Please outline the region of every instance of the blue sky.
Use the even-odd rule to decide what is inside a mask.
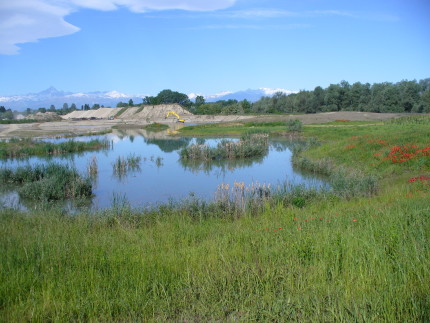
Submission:
[[[349,82],[395,82],[405,79],[420,79],[430,77],[430,1],[426,0],[332,0],[151,0],[16,0],[0,2],[0,95],[11,95],[38,92],[52,86],[62,90],[81,92],[116,90],[124,93],[154,95],[165,88],[187,93],[211,94],[223,91],[233,91],[266,87],[292,90],[311,89],[318,85],[325,86],[345,80]]]

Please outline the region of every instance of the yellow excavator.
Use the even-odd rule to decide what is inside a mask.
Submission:
[[[170,113],[169,111],[165,117],[166,120],[170,115],[174,115],[177,119],[177,122],[181,122],[184,123],[185,121],[185,120],[180,118],[180,116],[176,113],[172,111],[170,111]]]

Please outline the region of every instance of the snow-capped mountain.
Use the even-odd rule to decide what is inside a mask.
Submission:
[[[56,88],[52,87],[38,93],[32,93],[24,95],[6,96],[0,96],[0,106],[4,106],[8,109],[22,111],[27,108],[36,109],[42,107],[49,108],[52,104],[58,109],[62,107],[65,102],[70,106],[73,102],[79,108],[85,104],[93,105],[98,104],[108,107],[115,107],[119,101],[128,102],[131,98],[135,104],[141,103],[143,98],[147,95],[133,95],[121,93],[117,91],[110,91],[100,92],[102,91],[83,93],[75,93],[57,90]],[[198,95],[202,95],[207,102],[214,102],[220,100],[229,100],[231,99],[240,101],[245,99],[251,102],[255,102],[263,96],[271,96],[277,92],[281,92],[287,94],[298,92],[279,88],[274,89],[268,88],[261,88],[256,90],[250,89],[236,92],[226,91],[214,94],[208,95],[192,93],[188,95],[190,100],[194,100]]]
[[[115,107],[118,102],[128,102],[131,98],[136,103],[141,103],[145,95],[133,95],[121,93],[117,91],[111,91],[101,92],[101,91],[85,93],[76,93],[60,91],[53,87],[47,89],[38,93],[31,93],[26,95],[4,96],[0,96],[0,105],[16,110],[24,110],[27,108],[36,109],[42,107],[48,108],[53,104],[57,109],[62,107],[65,102],[70,106],[73,102],[79,109],[83,104],[88,104],[91,106],[94,104],[99,104],[108,107]]]
[[[203,96],[207,102],[215,102],[219,100],[236,100],[240,101],[245,99],[251,102],[255,102],[264,96],[271,96],[278,92],[284,93],[288,95],[289,94],[295,93],[299,92],[280,88],[271,89],[273,88],[260,88],[258,89],[250,89],[236,92],[226,91],[210,95],[192,93],[188,95],[191,101],[193,100],[199,95]]]

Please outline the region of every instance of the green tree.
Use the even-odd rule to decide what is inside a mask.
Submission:
[[[158,104],[164,104],[177,103],[187,107],[191,106],[191,102],[186,94],[170,90],[170,89],[160,91],[156,97]]]
[[[415,104],[419,103],[420,99],[420,92],[421,88],[419,84],[414,80],[415,81],[408,81],[404,80],[396,84],[400,97],[400,102],[399,102],[404,112],[411,112]]]
[[[133,107],[134,105],[133,101],[131,98],[128,103],[128,106]]]
[[[195,105],[198,107],[206,102],[205,101],[205,100],[203,96],[197,96],[195,100]]]
[[[251,104],[248,100],[244,99],[244,100],[240,102],[242,110],[245,113],[250,113],[252,105]]]
[[[5,113],[6,112],[6,108],[4,106],[0,106],[0,113]]]

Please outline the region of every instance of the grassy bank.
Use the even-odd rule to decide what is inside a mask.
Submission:
[[[245,189],[240,184],[227,190],[233,194],[220,199],[222,203],[209,205],[191,199],[176,206],[165,205],[156,210],[131,210],[125,201],[117,201],[110,210],[94,215],[65,216],[55,210],[25,214],[10,210],[0,211],[0,274],[2,278],[0,289],[0,317],[5,321],[209,321],[266,321],[425,322],[430,320],[430,191],[429,136],[428,125],[405,122],[374,126],[332,127],[304,127],[304,136],[320,138],[322,145],[310,145],[308,150],[296,151],[296,162],[312,170],[346,177],[355,173],[378,178],[380,184],[377,194],[351,195],[333,194],[306,196],[306,204],[292,196],[288,203],[280,199],[264,198],[267,188],[260,189],[263,202],[242,212],[227,207],[226,202],[236,205]]]
[[[7,141],[0,141],[0,158],[17,158],[38,155],[38,156],[49,155],[57,155],[87,151],[92,150],[106,149],[110,147],[111,143],[106,140],[93,140],[86,142],[80,142],[72,140],[56,144],[48,142],[38,141],[30,139],[20,139],[14,138]]]

